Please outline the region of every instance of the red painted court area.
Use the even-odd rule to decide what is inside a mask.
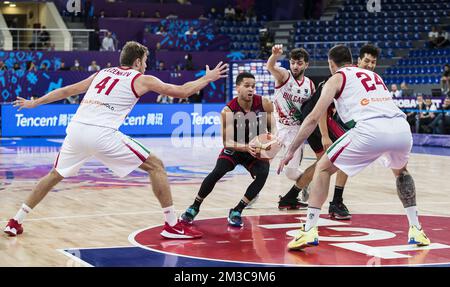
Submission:
[[[319,222],[320,246],[301,251],[287,251],[286,246],[304,219],[303,215],[297,214],[281,215],[248,216],[244,217],[244,227],[239,229],[227,226],[226,218],[219,218],[199,220],[193,223],[197,229],[205,233],[201,240],[190,240],[182,241],[162,239],[159,235],[162,226],[154,227],[136,232],[130,236],[130,241],[135,245],[155,251],[197,258],[222,261],[298,266],[315,266],[319,265],[332,266],[397,266],[450,264],[450,218],[434,216],[420,216],[421,222],[432,243],[429,247],[419,247],[407,244],[408,223],[405,215],[354,214],[351,221],[333,221],[323,216]]]

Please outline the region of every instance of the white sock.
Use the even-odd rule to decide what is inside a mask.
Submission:
[[[307,218],[305,226],[305,231],[309,231],[311,228],[316,227],[320,216],[321,209],[309,207],[307,211]]]
[[[12,218],[15,220],[21,225],[27,215],[29,213],[33,210],[32,209],[24,203],[23,203],[21,207],[18,211],[16,215]]]
[[[176,225],[178,221],[177,218],[173,205],[165,208],[163,208],[164,218],[165,216],[165,221],[171,226],[172,226]]]
[[[417,207],[415,206],[410,206],[412,207],[405,208],[406,213],[409,223],[410,226],[416,226],[420,231],[421,227],[421,226],[419,222],[418,215]]]

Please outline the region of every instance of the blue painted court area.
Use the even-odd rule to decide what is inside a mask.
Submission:
[[[199,259],[156,252],[137,247],[119,247],[115,248],[76,249],[68,249],[63,251],[78,258],[89,265],[96,267],[187,267],[185,266],[194,267],[268,267],[269,265],[238,263]]]

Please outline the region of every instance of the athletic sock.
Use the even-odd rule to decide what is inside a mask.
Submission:
[[[409,223],[410,226],[415,226],[420,230],[421,230],[421,226],[419,222],[417,207],[415,206],[410,206],[412,207],[405,208],[406,213]]]
[[[309,230],[317,225],[320,215],[321,210],[320,208],[308,207],[307,214],[307,218],[305,226],[305,231],[309,231]]]
[[[242,213],[243,209],[249,204],[247,203],[243,200],[240,200],[240,201],[237,206],[232,209],[236,211],[237,211],[241,213]]]
[[[33,210],[32,209],[24,203],[23,203],[21,207],[18,211],[16,215],[12,218],[15,220],[21,225],[27,215],[29,213]]]
[[[165,216],[165,221],[171,226],[172,226],[176,225],[178,221],[177,218],[173,205],[165,208],[163,208],[164,218]]]
[[[283,198],[290,199],[294,199],[298,197],[300,192],[301,192],[301,189],[294,184],[290,190],[288,192]]]
[[[200,208],[201,203],[202,205],[203,200],[204,199],[202,199],[197,196],[194,201],[192,205],[192,207],[198,211]]]
[[[338,203],[343,201],[343,195],[344,187],[335,186],[335,188],[333,198],[333,203]]]

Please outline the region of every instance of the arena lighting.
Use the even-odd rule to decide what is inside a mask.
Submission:
[[[16,7],[16,4],[12,3],[8,5],[10,6],[8,7]]]
[[[12,2],[8,1],[5,1],[2,3],[6,4],[10,4]]]

